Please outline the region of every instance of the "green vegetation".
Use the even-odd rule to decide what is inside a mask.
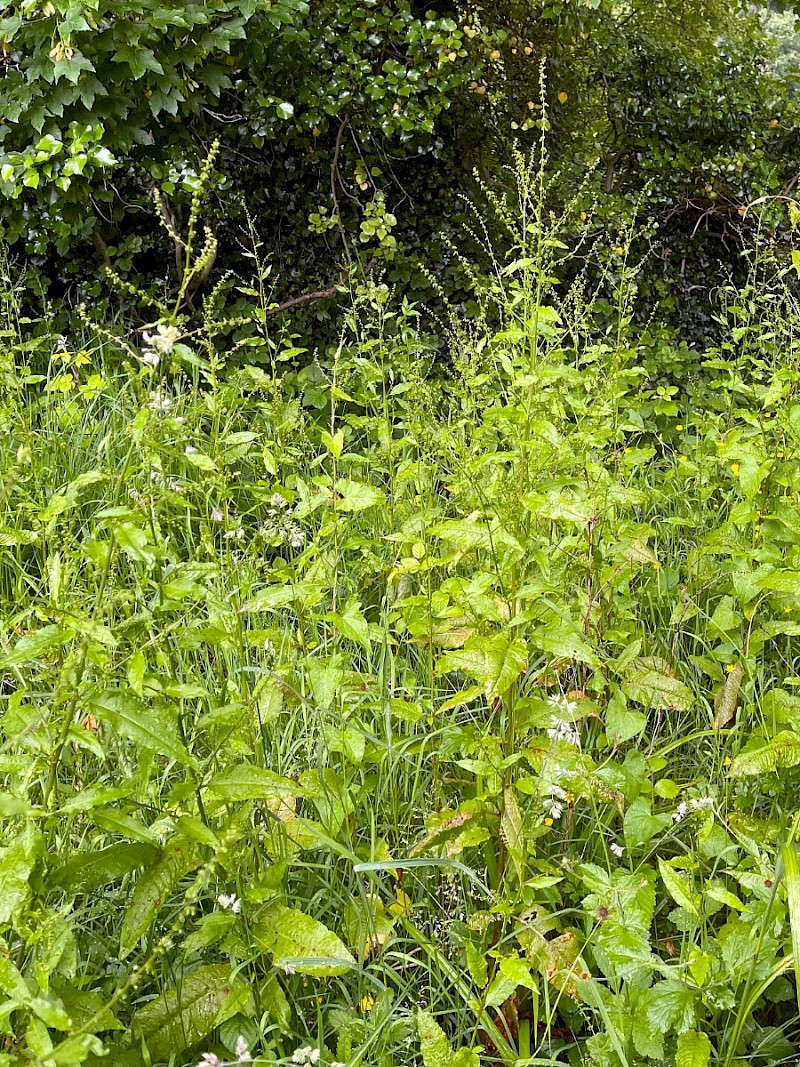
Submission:
[[[796,1062],[800,1036],[800,490],[800,202],[797,198],[797,38],[793,8],[708,0],[480,0],[468,7],[434,0],[17,0],[0,8],[0,1067],[212,1067],[249,1062],[289,1067],[775,1067]]]
[[[483,250],[491,271],[475,276],[473,312],[451,307],[439,325],[449,356],[434,358],[415,309],[372,280],[354,287],[336,349],[311,360],[290,340],[265,332],[269,300],[231,323],[217,288],[196,325],[183,299],[216,250],[211,234],[201,243],[202,194],[193,199],[182,280],[170,304],[115,284],[151,320],[94,321],[86,308],[82,335],[59,336],[46,316],[31,322],[20,277],[5,272],[1,347],[0,642],[0,826],[0,1063],[15,1066],[262,1064],[596,1067],[775,1065],[794,1061],[800,1027],[794,961],[800,939],[800,872],[795,844],[800,762],[800,538],[796,473],[800,452],[798,308],[780,249],[762,254],[745,287],[720,294],[717,347],[693,352],[632,321],[634,267],[609,280],[601,258],[585,264],[570,287],[559,281],[564,218],[548,219],[546,164],[517,157],[511,198],[492,193],[485,225],[505,251]],[[614,306],[587,285],[597,275]]]

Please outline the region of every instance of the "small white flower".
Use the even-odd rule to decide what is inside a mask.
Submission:
[[[547,703],[552,707],[556,709],[564,715],[574,715],[578,710],[578,704],[568,700],[567,696],[563,695],[553,696],[549,697]]]
[[[211,519],[215,522],[219,522],[223,521],[224,516],[222,511],[216,507],[211,510]]]
[[[554,821],[562,816],[564,808],[561,802],[551,797],[548,797],[543,800],[543,808]]]
[[[273,508],[284,509],[288,507],[288,503],[280,493],[274,493],[270,498],[269,502]]]
[[[616,843],[611,843],[610,848],[611,852],[618,858],[622,857],[624,852],[624,848]]]
[[[235,1049],[235,1054],[239,1062],[250,1062],[251,1058],[249,1047],[245,1039],[242,1035],[239,1035],[236,1042]]]
[[[346,1067],[345,1063],[344,1063],[340,1061],[333,1061],[330,1065],[330,1067]]]
[[[559,742],[566,742],[576,747],[580,747],[580,735],[576,726],[571,723],[563,722],[554,715],[551,718],[551,727],[546,732],[548,736],[552,741]]]
[[[685,801],[680,803],[678,807],[672,816],[673,823],[679,823],[689,812],[689,806]]]
[[[188,445],[185,448],[185,455],[197,454],[197,450],[194,446]]]
[[[151,392],[149,396],[148,407],[150,410],[165,413],[171,409],[173,402],[172,398],[164,394],[159,389]]]
[[[222,1062],[216,1054],[207,1052],[202,1055],[201,1061],[196,1067],[222,1067]]]
[[[311,1051],[308,1061],[310,1064],[315,1065],[319,1063],[321,1052],[320,1054],[320,1049],[316,1048]]]
[[[244,528],[240,527],[236,529],[228,531],[223,535],[225,539],[230,539],[241,540],[245,537],[245,533]]]
[[[156,351],[148,348],[143,351],[141,358],[142,363],[153,369],[159,365],[160,357]]]
[[[313,1049],[310,1045],[296,1049],[292,1056],[292,1061],[297,1064],[304,1065],[311,1062],[311,1058],[315,1051],[318,1053],[318,1050]]]
[[[239,914],[241,911],[241,900],[234,894],[220,894],[217,898],[217,903],[225,910],[229,910],[234,914]]]
[[[695,798],[691,799],[691,806],[693,810],[709,810],[713,809],[714,801],[712,797],[706,796],[705,797]]]

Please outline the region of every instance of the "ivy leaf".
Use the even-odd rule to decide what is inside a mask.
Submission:
[[[225,963],[201,967],[184,976],[180,984],[165,991],[136,1012],[132,1022],[132,1030],[137,1037],[143,1038],[153,1059],[166,1060],[176,1053],[192,1048],[209,1035],[221,1019],[226,1003],[234,989],[230,966]]]
[[[257,944],[277,960],[288,960],[295,971],[316,976],[333,976],[345,973],[357,964],[355,959],[338,936],[314,918],[299,910],[275,904],[266,912],[253,930],[253,936]]]

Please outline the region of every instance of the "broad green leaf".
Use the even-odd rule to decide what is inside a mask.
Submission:
[[[717,691],[714,700],[715,713],[713,723],[714,729],[721,729],[731,722],[735,716],[739,701],[739,695],[741,684],[744,674],[744,669],[741,662],[736,662],[728,673],[724,681]]]
[[[694,1030],[689,1030],[679,1036],[677,1046],[676,1058],[675,1063],[676,1067],[708,1067],[711,1054],[711,1042],[705,1033]]]
[[[143,564],[148,567],[154,566],[157,555],[146,531],[130,522],[116,523],[112,528],[114,539],[125,554],[132,560]]]
[[[356,961],[339,937],[314,918],[299,910],[279,905],[272,905],[262,917],[253,930],[253,937],[260,948],[278,960],[289,959],[296,971],[317,976],[331,976],[345,973],[355,965]]]
[[[65,864],[55,870],[52,876],[53,883],[73,893],[82,893],[91,892],[103,886],[120,880],[126,875],[138,869],[152,865],[158,854],[158,850],[154,845],[141,842],[136,843],[118,843],[96,852],[89,852],[76,855]]]
[[[0,668],[16,667],[29,662],[39,660],[42,655],[51,648],[62,645],[71,638],[73,632],[57,624],[53,624],[44,627],[34,633],[21,638],[16,643],[10,653],[0,659]]]
[[[782,768],[789,768],[800,764],[800,736],[790,731],[782,731],[773,738],[757,748],[743,751],[735,758],[729,772],[733,776],[754,776],[766,774]]]
[[[179,836],[164,848],[158,863],[139,878],[123,921],[120,937],[119,959],[125,959],[136,946],[160,910],[164,906],[175,887],[194,863],[194,844]]]
[[[618,690],[611,699],[606,710],[605,719],[606,734],[609,742],[613,745],[621,744],[640,734],[647,728],[647,715],[637,711],[628,710],[624,694]]]
[[[484,988],[488,980],[488,961],[485,952],[483,951],[471,941],[467,941],[465,945],[466,959],[469,972],[473,981],[480,989]]]
[[[691,690],[672,675],[662,671],[651,669],[638,669],[631,672],[621,686],[627,697],[647,708],[684,711],[690,710],[694,703],[694,696]]]
[[[522,825],[522,817],[512,786],[507,786],[503,793],[503,810],[500,827],[502,836],[514,866],[518,880],[522,881],[524,872],[526,848]]]
[[[297,782],[266,769],[247,763],[241,763],[224,771],[213,777],[206,787],[209,793],[227,801],[271,800],[302,795],[306,792]]]
[[[659,872],[666,888],[670,895],[677,904],[698,918],[700,914],[696,895],[685,878],[659,858],[658,862]]]
[[[519,638],[511,640],[503,634],[492,637],[472,637],[463,649],[450,651],[441,656],[437,664],[437,673],[441,674],[459,670],[482,684],[487,698],[491,700],[503,695],[517,679],[527,664],[527,645]]]
[[[384,501],[384,496],[379,490],[367,484],[351,480],[339,480],[335,486],[335,510],[342,512],[357,512],[374,506]]]
[[[143,1037],[153,1060],[166,1060],[176,1053],[192,1048],[207,1037],[217,1024],[234,986],[231,976],[231,966],[227,964],[215,964],[201,967],[185,975],[179,984],[163,992],[135,1013],[132,1023],[133,1032],[139,1039]]]
[[[0,847],[0,924],[9,922],[19,907],[26,901],[30,894],[29,878],[35,862],[39,838],[28,839],[27,835],[22,835],[6,847]]]
[[[116,733],[151,751],[182,763],[194,764],[195,760],[187,751],[177,735],[177,718],[175,709],[171,707],[148,705],[130,689],[105,690],[91,700],[90,706],[101,722],[108,722]]]
[[[650,801],[643,797],[638,797],[626,810],[623,821],[623,829],[626,844],[628,848],[636,848],[647,844],[659,831],[664,829],[671,824],[671,816],[667,814],[659,815],[652,815]]]
[[[442,523],[429,528],[428,533],[430,537],[441,539],[455,545],[460,551],[467,552],[477,550],[496,551],[501,548],[513,548],[521,554],[523,550],[518,540],[500,525],[494,518],[490,523],[464,520],[455,520]]]
[[[422,1058],[424,1067],[449,1067],[453,1057],[453,1053],[446,1035],[431,1013],[419,1009],[416,1016],[417,1030],[419,1035]]]
[[[371,643],[369,631],[369,625],[361,610],[361,606],[358,600],[350,599],[342,613],[329,613],[327,617],[344,636],[357,643],[369,651],[371,647]]]

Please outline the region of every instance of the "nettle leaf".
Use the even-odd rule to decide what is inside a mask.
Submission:
[[[158,863],[141,876],[137,883],[123,921],[120,937],[119,959],[124,959],[133,950],[171,894],[177,884],[194,863],[194,844],[181,836],[165,847]]]
[[[90,701],[90,706],[100,720],[109,723],[115,733],[132,741],[142,747],[181,763],[192,764],[196,762],[179,739],[177,732],[177,712],[173,707],[148,705],[131,690],[106,690]]]
[[[622,685],[623,691],[628,698],[645,707],[654,709],[686,711],[691,709],[694,704],[694,696],[691,690],[673,675],[663,670],[644,667],[632,671]]]
[[[695,1030],[689,1030],[679,1036],[677,1044],[676,1058],[675,1063],[676,1067],[708,1067],[712,1049],[710,1040],[706,1034]]]
[[[504,635],[496,635],[492,637],[472,637],[463,649],[450,651],[439,658],[436,671],[439,675],[452,671],[461,671],[482,684],[487,698],[492,700],[506,693],[527,665],[528,656],[526,643],[518,638],[512,640]]]
[[[699,993],[676,979],[671,978],[657,983],[648,990],[646,1013],[650,1025],[657,1031],[665,1034],[674,1030],[680,1035],[691,1028],[695,1020],[695,1005],[698,999]]]
[[[729,772],[731,776],[753,776],[766,774],[782,768],[789,768],[800,764],[800,736],[790,731],[782,731],[758,748],[744,750],[734,759]]]
[[[279,961],[287,960],[295,971],[320,977],[333,976],[345,973],[357,964],[355,959],[339,937],[316,919],[299,910],[279,905],[272,905],[261,918],[253,930],[253,936],[258,946]]]
[[[225,1007],[235,989],[231,976],[231,967],[225,963],[201,967],[184,976],[180,984],[162,993],[135,1013],[132,1023],[133,1033],[139,1038],[143,1038],[153,1059],[165,1060],[174,1054],[193,1047],[208,1036],[226,1015]]]
[[[209,793],[226,801],[274,800],[305,795],[306,791],[295,781],[264,768],[247,763],[243,763],[228,769],[213,777],[206,787]]]

